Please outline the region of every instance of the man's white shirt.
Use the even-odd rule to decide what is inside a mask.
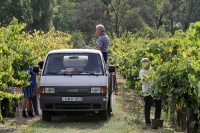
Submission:
[[[150,87],[151,89],[151,84],[150,83],[143,80],[143,76],[147,73],[149,73],[149,70],[147,70],[141,69],[139,73],[139,77],[141,77],[142,81],[142,91],[144,92],[147,91]]]

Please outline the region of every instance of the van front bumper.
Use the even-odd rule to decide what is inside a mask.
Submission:
[[[62,101],[62,97],[68,97],[70,96],[46,95],[41,95],[40,98],[40,106],[41,110],[48,111],[82,111],[97,111],[106,110],[107,108],[108,98],[105,96],[81,96],[83,97],[83,101]],[[80,96],[75,96],[78,97]],[[70,97],[72,97],[71,95]]]

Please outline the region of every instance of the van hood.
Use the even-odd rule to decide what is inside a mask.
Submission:
[[[71,75],[64,76],[64,75],[62,76],[43,76],[41,77],[41,81],[40,86],[107,86],[105,75],[104,76],[98,75],[99,76],[93,75],[75,75],[69,76]]]

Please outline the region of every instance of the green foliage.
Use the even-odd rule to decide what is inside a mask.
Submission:
[[[21,18],[22,13],[21,6],[21,0],[14,0],[16,1],[10,0],[2,0],[0,6],[0,27],[10,25],[8,24],[12,21],[13,17],[19,18],[17,19],[21,22],[22,20],[22,16]]]
[[[141,90],[141,83],[137,79],[140,69],[142,69],[140,62],[141,59],[146,57],[151,60],[151,74],[147,75],[147,79],[152,85],[148,92],[155,98],[160,98],[164,100],[166,105],[173,109],[177,105],[194,108],[193,109],[197,112],[193,112],[199,114],[200,96],[200,76],[199,72],[200,62],[200,55],[199,51],[200,45],[200,22],[190,25],[189,29],[185,33],[181,30],[176,31],[173,38],[162,38],[148,39],[149,35],[143,38],[136,37],[132,34],[128,34],[127,37],[115,38],[112,42],[112,46],[110,50],[113,56],[109,59],[112,64],[119,66],[118,70],[120,71],[122,75],[126,75],[132,89],[139,93]]]
[[[78,31],[73,32],[71,34],[72,38],[71,39],[71,43],[73,43],[73,48],[83,48],[83,47],[85,44],[84,36],[82,32]]]
[[[181,28],[182,29],[187,29],[190,23],[193,22],[199,21],[199,9],[200,1],[190,0],[181,0],[177,1],[167,0],[143,0],[139,1],[135,0],[95,0],[91,1],[69,0],[51,0],[47,1],[43,0],[17,0],[13,1],[9,0],[4,0],[0,6],[0,18],[1,26],[5,26],[9,24],[12,19],[12,17],[16,17],[19,21],[27,23],[27,30],[40,29],[46,32],[53,26],[58,30],[63,31],[71,31],[76,30],[78,25],[80,27],[77,29],[88,34],[92,31],[91,29],[94,23],[104,23],[109,30],[111,34],[115,33],[117,36],[120,35],[127,30],[132,32],[139,29],[143,26],[143,22],[152,28],[159,27],[164,27],[168,31],[174,33],[174,30]],[[88,23],[87,27],[84,25]],[[80,24],[84,24],[80,26]]]
[[[69,34],[57,31],[53,28],[48,32],[45,34],[46,33],[40,31],[34,30],[33,34],[29,34],[22,31],[26,25],[24,24],[18,24],[18,22],[16,18],[14,18],[10,24],[6,27],[1,27],[0,30],[0,100],[5,99],[3,98],[8,98],[11,104],[12,104],[14,98],[18,99],[22,97],[22,95],[17,95],[4,92],[4,89],[8,88],[9,86],[13,85],[17,86],[21,88],[27,86],[31,83],[29,81],[30,75],[26,69],[34,65],[40,60],[44,59],[46,55],[50,50],[59,49],[65,49],[73,47],[69,44],[71,36]],[[1,114],[0,117],[1,119]]]
[[[21,9],[22,13],[21,15],[23,18],[23,23],[24,21],[27,25],[26,29],[27,31],[31,31],[35,29],[37,30],[41,30],[45,32],[45,33],[49,31],[53,26],[53,20],[54,4],[55,6],[54,0],[21,0]]]
[[[96,39],[95,32],[95,24],[101,23],[105,26],[106,32],[110,38],[118,37],[122,37],[126,32],[125,36],[129,32],[140,35],[148,34],[149,37],[152,38],[156,36],[163,36],[164,31],[171,32],[169,33],[174,34],[176,30],[180,29],[187,30],[191,22],[196,22],[200,20],[199,9],[200,1],[192,0],[180,0],[178,1],[168,0],[101,0],[34,0],[4,0],[0,6],[0,27],[7,26],[11,22],[13,17],[15,17],[21,22],[27,23],[24,30],[33,32],[34,29],[44,31],[46,34],[54,26],[56,30],[69,33],[79,31],[83,34],[85,43],[95,45],[93,40]],[[160,30],[157,32],[151,30],[155,28]],[[77,44],[74,45],[77,47]]]
[[[0,43],[0,47],[2,48],[2,52],[0,52],[1,57],[1,61],[0,66],[1,66],[0,71],[0,88],[6,88],[8,84],[12,83],[20,86],[24,86],[27,85],[24,81],[28,80],[27,79],[28,73],[23,71],[34,64],[33,63],[34,58],[32,56],[31,58],[32,52],[23,42],[23,39],[20,34],[21,30],[26,26],[24,24],[18,25],[18,21],[14,18],[12,22],[6,27],[2,27],[0,30],[0,38],[1,42]],[[23,50],[27,48],[27,52]],[[21,77],[21,79],[18,78]]]
[[[31,34],[26,34],[28,33],[24,32],[20,35],[25,39],[24,42],[26,45],[31,46],[28,48],[30,48],[33,54],[31,55],[37,59],[33,61],[35,62],[33,63],[37,63],[39,59],[40,60],[44,60],[44,59],[46,55],[50,50],[61,49],[65,49],[72,48],[73,45],[71,39],[71,35],[63,32],[57,31],[55,31],[55,28],[52,28],[49,32],[45,33],[43,31],[33,30],[35,31]]]
[[[18,99],[23,97],[23,95],[21,94],[13,94],[6,92],[4,92],[0,91],[0,100],[5,99],[3,98],[11,99],[15,99],[13,98]]]
[[[55,49],[66,49],[72,47],[68,44],[70,41],[71,36],[69,34],[57,31],[53,28],[47,33],[42,32],[34,30],[33,34],[29,34],[21,31],[25,28],[25,24],[18,24],[18,21],[14,18],[12,22],[6,27],[4,27],[0,28],[0,59],[1,57],[0,64],[0,88],[1,90],[5,88],[9,85],[12,84],[16,85],[20,87],[28,85],[29,73],[25,70],[38,62],[38,60],[44,59],[48,51]]]
[[[23,94],[13,94],[6,92],[0,91],[0,106],[1,104],[1,100],[5,99],[9,99],[9,106],[10,110],[14,109],[12,108],[14,105],[14,100],[12,99],[19,99],[23,97]],[[1,113],[1,109],[0,111],[0,123],[3,123],[3,119]]]
[[[152,28],[145,24],[144,23],[144,27],[140,30],[138,30],[135,34],[136,39],[137,37],[142,38],[147,38],[151,39],[160,38],[168,38],[168,37],[170,34],[166,32],[165,31],[165,30],[161,28],[159,29]]]
[[[56,30],[62,31],[65,32],[74,31],[75,28],[76,30],[74,23],[75,25],[75,17],[74,17],[76,12],[77,6],[78,5],[77,2],[71,2],[71,0],[56,0],[55,5],[54,11],[53,14],[53,24]]]

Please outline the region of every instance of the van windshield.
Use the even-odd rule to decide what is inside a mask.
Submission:
[[[81,54],[52,54],[48,55],[43,72],[44,75],[83,75],[102,75],[104,74],[102,64],[102,62],[99,54],[88,54],[85,53]]]

